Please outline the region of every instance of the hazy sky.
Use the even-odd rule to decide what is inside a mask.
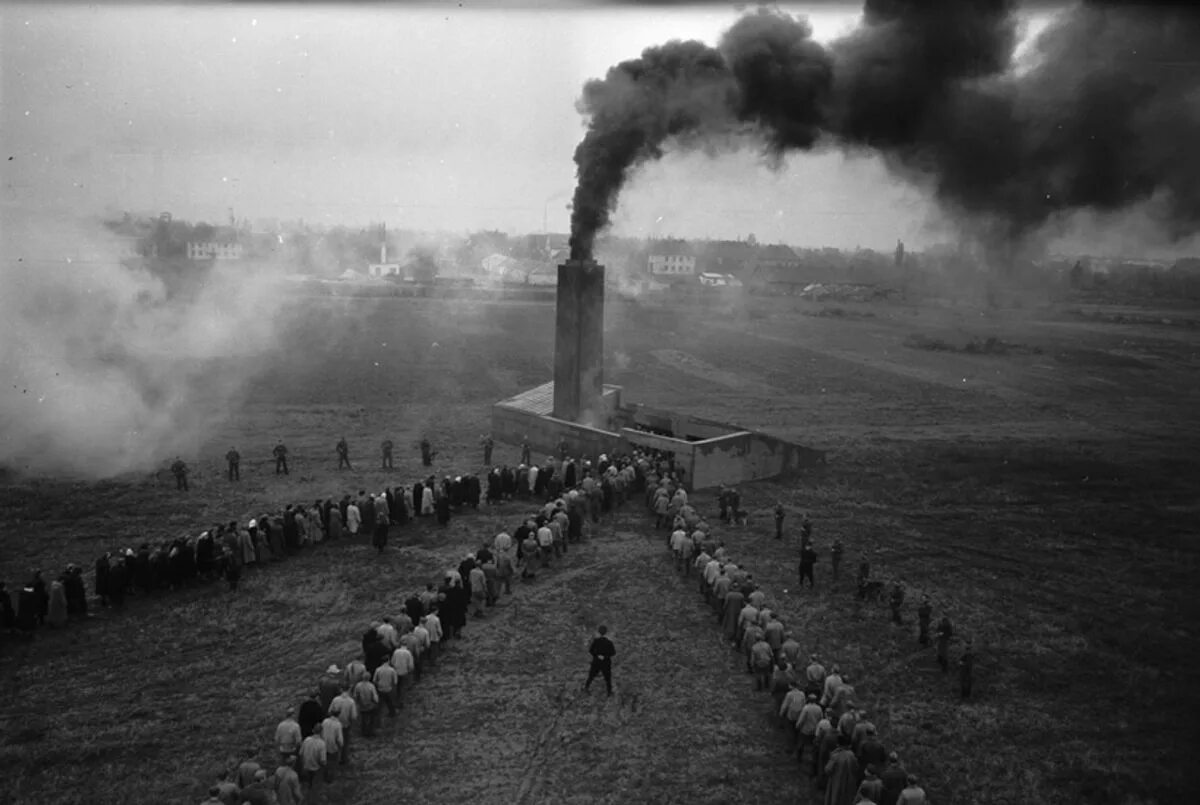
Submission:
[[[460,231],[485,227],[519,231],[567,230],[566,202],[574,185],[573,152],[585,129],[575,106],[583,82],[646,47],[673,38],[698,38],[712,44],[740,13],[733,6],[577,7],[565,10],[347,5],[153,7],[58,5],[0,7],[0,139],[4,144],[3,202],[51,212],[170,211],[177,217],[221,221],[229,215],[353,223],[384,219],[395,226]],[[891,247],[899,237],[916,244],[942,238],[926,229],[930,211],[920,191],[896,183],[873,161],[804,155],[774,173],[751,152],[712,160],[702,156],[672,157],[643,171],[624,194],[614,225],[619,233],[733,237],[754,233],[760,240],[812,245]],[[856,24],[858,5],[783,6],[810,17],[818,39],[828,39]]]

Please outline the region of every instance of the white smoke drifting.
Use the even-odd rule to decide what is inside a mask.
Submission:
[[[171,295],[163,280],[124,256],[121,241],[97,223],[73,222],[5,208],[0,267],[0,466],[21,472],[101,478],[132,471],[152,471],[178,454],[186,456],[197,448],[247,387],[258,357],[275,348],[281,303],[275,271],[238,261],[208,269],[206,263],[182,269],[206,272],[190,294]]]

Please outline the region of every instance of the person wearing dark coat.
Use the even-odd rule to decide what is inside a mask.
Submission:
[[[421,508],[424,486],[422,482],[418,482],[413,485],[411,492],[412,492],[413,505],[412,509],[415,515],[419,516],[421,512]]]
[[[33,589],[36,607],[35,612],[36,621],[39,626],[44,624],[49,607],[49,594],[44,580],[42,576],[42,572],[39,570],[33,573],[32,580],[29,586]]]
[[[15,620],[16,628],[30,638],[38,625],[39,604],[34,589],[28,585],[19,590]]]
[[[11,632],[16,626],[17,616],[13,604],[12,599],[4,583],[0,581],[0,628],[5,632]]]
[[[448,496],[443,494],[435,501],[435,508],[438,524],[444,526],[449,523],[451,514],[450,500]]]
[[[407,615],[414,625],[418,624],[424,615],[424,606],[419,596],[414,593],[405,600],[404,606]]]
[[[468,601],[471,598],[472,590],[470,579],[470,573],[476,566],[475,558],[469,555],[461,561],[458,567],[458,571],[462,579],[463,587],[465,591],[465,596]]]
[[[109,579],[111,566],[110,559],[110,554],[106,553],[95,562],[95,594],[99,598],[102,605],[107,607],[109,602]]]
[[[369,533],[374,531],[377,521],[377,516],[374,496],[366,495],[365,492],[360,492],[360,499],[358,504],[362,520],[362,530]]]
[[[373,676],[376,669],[389,660],[392,652],[383,642],[377,630],[373,627],[366,632],[363,637],[364,664],[369,676]]]
[[[313,728],[324,720],[326,708],[322,706],[321,702],[314,693],[305,701],[301,705],[299,709],[297,719],[303,735],[311,735]]]
[[[568,489],[572,489],[576,486],[577,478],[577,469],[574,460],[569,460],[566,465],[563,481],[564,488]]]
[[[115,607],[120,607],[124,605],[129,577],[127,562],[124,558],[117,558],[110,568],[108,581],[109,591],[109,597]]]
[[[78,616],[87,616],[87,603],[86,590],[83,579],[81,569],[72,563],[67,569],[64,579],[64,585],[67,598],[68,614]]]
[[[298,530],[294,518],[293,506],[289,503],[285,508],[283,515],[282,530],[284,548],[289,553],[295,552],[299,545],[299,539]]]
[[[501,468],[500,474],[502,494],[504,499],[512,499],[516,491],[516,478],[512,469],[506,465]]]

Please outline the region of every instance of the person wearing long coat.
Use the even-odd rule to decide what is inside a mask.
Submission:
[[[243,530],[239,529],[238,536],[238,545],[241,555],[241,564],[252,564],[257,562],[258,558],[256,553],[255,538],[258,535],[257,522],[247,530]]]
[[[434,514],[435,495],[432,485],[425,485],[422,489],[420,507],[420,511],[423,516],[428,516]]]
[[[65,626],[68,618],[65,591],[61,581],[55,580],[50,584],[49,600],[46,620],[49,625],[56,628]]]
[[[839,742],[838,749],[833,752],[825,767],[826,783],[824,805],[853,805],[862,776],[858,761],[849,745],[849,741],[842,738]]]
[[[336,506],[329,508],[328,539],[340,539],[343,535],[343,523],[340,509]]]

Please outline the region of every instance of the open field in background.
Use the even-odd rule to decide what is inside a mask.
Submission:
[[[829,452],[829,467],[800,479],[743,488],[755,520],[720,535],[749,564],[806,645],[849,671],[883,738],[924,781],[932,803],[1165,803],[1184,793],[1191,747],[1199,745],[1195,601],[1200,330],[1145,318],[1042,309],[1003,314],[891,304],[810,304],[787,299],[733,317],[610,302],[607,375],[630,399],[768,430]],[[453,801],[466,794],[481,802],[809,802],[810,785],[783,753],[784,741],[690,586],[672,578],[660,539],[633,508],[485,621],[472,622],[396,727],[360,750],[352,772],[329,790],[328,802]],[[282,708],[297,701],[326,665],[350,658],[364,626],[525,510],[510,504],[436,528],[395,531],[383,562],[363,542],[323,547],[248,576],[236,597],[216,586],[130,602],[121,618],[104,615],[3,653],[0,719],[0,802],[61,803],[198,801],[220,765],[249,745],[267,748]],[[14,585],[35,565],[54,573],[68,560],[90,563],[105,549],[183,533],[299,502],[423,478],[416,443],[427,433],[436,445],[438,474],[478,469],[490,403],[550,378],[554,308],[544,304],[341,298],[304,300],[288,318],[284,352],[244,369],[255,378],[223,426],[190,458],[192,492],[179,495],[168,472],[98,483],[0,478],[0,576]],[[924,591],[976,642],[977,698],[964,706],[915,639],[914,611]],[[907,581],[909,627],[893,628],[884,608],[856,608],[848,580],[830,590],[826,548],[837,536],[847,545],[847,575],[862,550],[871,551],[874,573]],[[794,587],[796,543],[770,540],[769,510],[776,499],[813,517],[821,561],[815,593]],[[615,630],[619,697],[583,699],[573,688],[586,668],[585,641],[599,618]],[[222,456],[232,443],[244,454],[242,484],[226,484]],[[291,476],[273,476],[270,449],[278,437],[291,449]],[[388,437],[397,444],[395,472],[377,470],[378,443]],[[338,474],[333,445],[344,434],[357,470]],[[1014,347],[997,354],[963,349],[991,338]],[[503,445],[496,460],[516,460],[516,447]],[[715,518],[715,501],[706,493],[699,504]]]

